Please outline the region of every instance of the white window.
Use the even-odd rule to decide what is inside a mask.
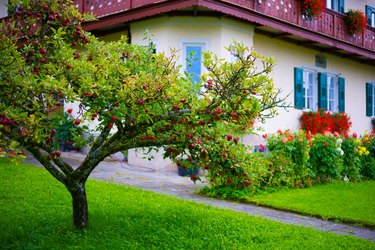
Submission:
[[[328,103],[327,110],[333,112],[337,112],[339,109],[339,105],[338,101],[339,97],[338,84],[338,78],[336,75],[328,74],[327,77],[327,99]]]
[[[313,111],[317,110],[318,105],[317,104],[318,93],[317,82],[317,74],[315,71],[309,70],[304,69],[303,74],[303,89],[305,104],[305,108],[308,109],[313,110]]]

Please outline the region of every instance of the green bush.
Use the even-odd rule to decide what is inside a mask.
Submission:
[[[309,165],[309,141],[306,137],[310,137],[305,132],[301,131],[297,133],[291,133],[288,130],[284,132],[280,131],[275,135],[271,135],[268,139],[267,146],[270,151],[270,161],[273,162],[273,167],[272,171],[276,173],[276,178],[280,179],[274,183],[278,185],[285,185],[290,187],[301,186],[308,177],[310,172]],[[280,165],[283,161],[285,163]]]
[[[343,169],[343,157],[344,152],[341,148],[342,139],[335,137],[331,135],[326,135],[318,134],[314,136],[312,144],[310,148],[309,155],[310,155],[309,162],[311,170],[312,170],[311,175],[312,178],[322,182],[328,182],[332,179],[338,179]]]
[[[358,144],[356,139],[352,137],[349,137],[342,140],[341,147],[344,153],[343,162],[343,168],[341,174],[342,177],[346,180],[360,180],[361,178],[361,156],[358,152]]]
[[[375,137],[374,133],[369,134],[371,135],[365,135],[361,138],[361,142],[363,146],[364,147],[360,148],[359,153],[364,157],[361,157],[361,167],[360,174],[366,179],[370,179],[375,180]],[[365,147],[366,151],[362,149]]]

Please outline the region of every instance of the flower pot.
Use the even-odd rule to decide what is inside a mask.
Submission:
[[[188,168],[185,169],[180,166],[178,166],[178,175],[182,176],[186,176],[195,175],[199,174],[199,167],[196,167],[192,169],[188,169]]]

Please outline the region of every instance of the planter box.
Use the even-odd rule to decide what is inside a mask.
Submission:
[[[196,167],[192,169],[184,169],[180,166],[178,166],[178,175],[182,176],[186,176],[195,175],[199,174],[199,167]]]

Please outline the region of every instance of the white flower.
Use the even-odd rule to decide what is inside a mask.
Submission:
[[[337,141],[338,144],[341,144],[342,143],[342,139],[340,137]]]
[[[347,176],[344,176],[343,180],[346,182],[349,182],[349,180]]]

